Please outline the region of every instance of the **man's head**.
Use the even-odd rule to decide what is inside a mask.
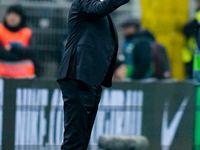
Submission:
[[[6,15],[6,20],[7,24],[11,27],[15,27],[19,25],[21,21],[21,16],[15,13],[15,12],[11,12]]]
[[[19,5],[14,5],[10,7],[9,7],[7,11],[4,19],[4,23],[9,29],[18,30],[21,28],[23,28],[25,25],[25,16],[23,10],[23,8]]]
[[[141,25],[140,20],[132,17],[128,17],[130,18],[125,19],[121,25],[123,33],[124,36],[126,37],[137,34],[139,31],[141,27]]]

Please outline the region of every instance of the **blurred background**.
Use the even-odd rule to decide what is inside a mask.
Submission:
[[[192,81],[194,71],[198,83],[200,83],[200,53],[197,46],[200,38],[195,42],[198,25],[200,21],[200,0],[130,0],[129,4],[124,5],[111,14],[114,22],[117,28],[119,39],[119,53],[113,78],[113,87],[109,89],[104,88],[98,114],[91,138],[89,150],[99,150],[98,145],[98,139],[102,134],[121,136],[127,135],[137,137],[144,136],[147,140],[146,148],[141,150],[200,150],[200,115],[199,111],[200,101],[200,88],[196,88]],[[55,80],[67,38],[67,25],[68,13],[72,0],[0,0],[0,77],[0,120],[0,150],[58,150],[62,141],[63,128],[62,105],[62,95]],[[28,45],[24,47],[16,45],[18,38],[13,44],[7,45],[3,42],[7,37],[5,33],[9,34],[2,24],[6,27],[5,21],[12,12],[23,17],[24,13],[26,17],[26,29],[24,33],[31,34],[34,40],[34,48]],[[9,8],[16,4],[20,4],[24,10],[22,15],[21,9],[15,7]],[[27,74],[20,74],[23,69],[27,70]],[[194,57],[199,60],[194,63]],[[19,67],[12,67],[16,63]],[[29,60],[28,64],[23,60]],[[20,77],[20,81],[15,79]]]
[[[170,62],[171,65],[172,75],[173,78],[182,80],[186,78],[184,63],[185,63],[182,57],[182,49],[186,46],[187,42],[185,37],[182,31],[187,22],[195,18],[195,13],[198,8],[198,0],[184,0],[180,1],[166,0],[155,0],[151,1],[145,0],[132,0],[129,5],[125,5],[112,14],[113,15],[113,19],[116,24],[118,28],[120,39],[121,46],[123,42],[123,37],[119,25],[123,18],[128,16],[132,16],[141,19],[142,26],[147,29],[151,31],[155,36],[157,41],[161,43],[166,47]],[[25,7],[25,13],[27,17],[27,26],[33,30],[33,34],[35,38],[35,43],[36,47],[39,51],[39,60],[40,64],[39,73],[39,77],[51,78],[55,78],[61,57],[62,49],[64,41],[67,35],[67,18],[69,9],[71,2],[70,0],[0,0],[0,20],[2,20],[8,7],[13,4],[20,4]],[[119,49],[121,49],[120,45]]]

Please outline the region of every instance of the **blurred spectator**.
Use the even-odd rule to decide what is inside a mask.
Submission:
[[[126,77],[127,70],[126,66],[124,62],[119,60],[120,59],[117,59],[115,67],[113,76],[113,80],[124,80]]]
[[[123,34],[125,38],[125,41],[123,47],[123,51],[125,58],[125,63],[127,66],[127,72],[126,76],[129,78],[136,79],[142,79],[154,77],[160,79],[170,78],[171,76],[170,66],[169,61],[165,47],[162,45],[157,43],[153,34],[149,31],[141,28],[140,20],[133,18],[129,18],[122,23]]]
[[[184,27],[183,30],[183,34],[185,35],[187,42],[186,40],[186,44],[182,51],[182,59],[185,65],[185,70],[186,78],[188,79],[192,79],[193,75],[193,62],[194,54],[196,46],[195,41],[195,37],[197,32],[198,24],[197,18],[200,14],[200,0],[197,0],[197,6],[196,17],[192,20],[187,23]]]
[[[151,68],[152,60],[151,47],[150,42],[154,41],[154,37],[149,31],[141,29],[140,20],[133,18],[129,18],[123,22],[122,25],[123,34],[125,38],[125,41],[123,45],[123,51],[125,58],[125,63],[127,66],[127,77],[129,78],[138,79],[142,79],[150,77],[152,77],[152,72]]]
[[[0,24],[0,75],[1,77],[16,78],[33,78],[37,72],[38,64],[36,54],[37,54],[35,49],[33,46],[32,32],[31,29],[25,27],[26,19],[23,9],[20,5],[14,5],[10,7],[9,7],[7,11],[4,19],[3,24]]]

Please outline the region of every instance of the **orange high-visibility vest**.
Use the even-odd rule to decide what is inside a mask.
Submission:
[[[4,61],[0,60],[0,75],[1,77],[16,78],[33,78],[35,75],[35,69],[32,61],[30,60],[25,60],[12,62]],[[3,24],[0,24],[0,41],[4,47],[6,47],[10,45],[13,46],[17,44],[23,47],[25,47],[29,46],[29,42],[32,35],[32,33],[31,29],[27,28],[24,28],[20,30],[17,32],[12,32],[5,28]]]

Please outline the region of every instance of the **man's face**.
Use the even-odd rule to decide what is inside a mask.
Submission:
[[[122,31],[123,29],[123,34],[125,37],[136,34],[138,31],[138,29],[136,27],[132,26],[126,26],[128,27],[123,27]]]
[[[6,15],[6,21],[8,25],[8,26],[13,27],[17,27],[20,23],[21,21],[21,17],[17,14],[13,12],[12,12]]]

